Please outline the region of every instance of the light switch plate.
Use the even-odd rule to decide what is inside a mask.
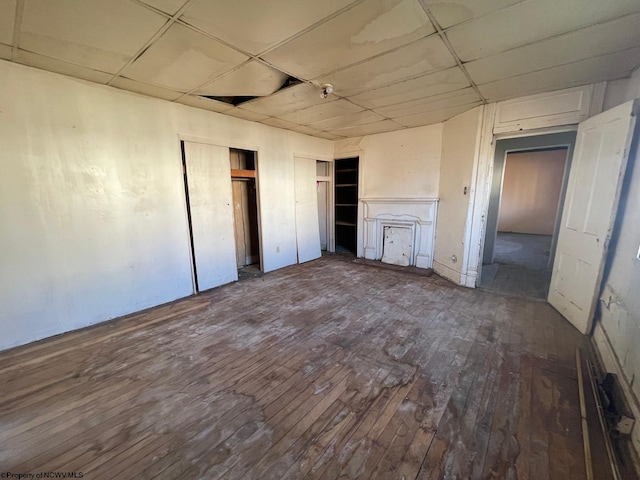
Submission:
[[[639,246],[636,258],[639,260],[640,260],[640,246]]]

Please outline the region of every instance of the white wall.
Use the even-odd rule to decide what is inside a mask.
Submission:
[[[361,176],[359,197],[364,198],[396,198],[433,197],[437,196],[441,146],[442,124],[433,125],[349,139],[336,142],[335,151],[337,156],[341,156],[350,149],[362,152],[360,163]]]
[[[471,189],[473,172],[479,148],[480,132],[483,110],[481,106],[471,110],[444,122],[442,146],[442,158],[440,171],[439,188],[440,201],[438,211],[434,260],[434,270],[439,274],[457,283],[465,283],[461,277],[465,245],[465,239],[470,201],[472,197]],[[467,186],[467,194],[463,193]]]
[[[640,98],[640,68],[637,68],[630,78],[617,80],[607,83],[605,94],[603,110],[607,110],[628,100]]]
[[[264,267],[267,272],[296,262],[294,195],[294,154],[329,159],[333,153],[332,142],[78,80],[0,60],[0,233],[0,350],[164,303],[192,293],[189,241],[186,218],[179,135],[200,138],[220,145],[257,149]]]
[[[607,371],[616,373],[621,380],[635,415],[636,422],[632,435],[633,442],[636,452],[640,452],[640,279],[640,261],[636,258],[640,244],[640,222],[637,215],[640,210],[640,128],[636,123],[636,134],[630,157],[619,209],[606,268],[602,292],[597,310],[593,338]],[[640,76],[637,71],[632,78],[627,80],[626,96],[618,97],[620,102],[640,97]]]
[[[359,198],[436,198],[438,194],[438,187],[441,153],[442,123],[433,125],[335,141],[335,158],[343,158],[351,156],[360,156]],[[362,207],[360,203],[358,218],[358,256],[363,257],[363,246]]]

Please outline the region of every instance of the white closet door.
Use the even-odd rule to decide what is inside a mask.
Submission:
[[[321,257],[319,228],[316,180],[316,160],[295,157],[295,174],[294,178],[295,186],[295,196],[296,206],[295,210],[296,220],[296,231],[298,262],[302,263]]]
[[[575,153],[573,157],[548,298],[549,302],[583,334],[588,334],[591,330],[595,307],[599,293],[607,252],[614,224],[635,121],[634,112],[634,102],[628,102],[580,123],[577,135]]]
[[[184,146],[189,203],[191,216],[192,236],[196,277],[198,292],[237,280],[234,228],[229,152],[229,148],[185,141]]]

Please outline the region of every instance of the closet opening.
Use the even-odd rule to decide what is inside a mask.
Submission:
[[[357,255],[357,225],[359,190],[358,186],[359,172],[359,157],[340,159],[335,160],[334,168],[335,174],[334,184],[335,198],[335,210],[334,214],[335,222],[335,249],[336,253],[340,253]]]
[[[257,183],[256,152],[231,148],[230,153],[230,160],[234,221],[234,230],[236,250],[236,262],[238,271],[246,273],[251,270],[258,274],[261,270]]]

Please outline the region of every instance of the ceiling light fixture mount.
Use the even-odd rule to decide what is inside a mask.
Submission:
[[[334,89],[333,85],[329,83],[325,83],[320,85],[322,89],[322,91],[320,95],[321,98],[325,99],[327,98],[329,94],[333,93]]]

